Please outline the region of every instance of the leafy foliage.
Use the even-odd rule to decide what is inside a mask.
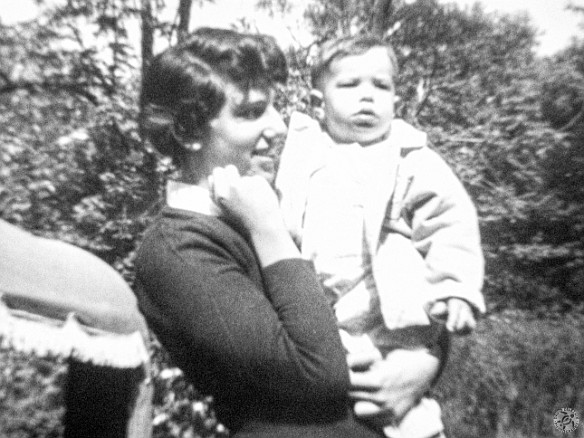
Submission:
[[[3,437],[10,438],[57,438],[63,435],[62,419],[64,412],[64,391],[67,365],[63,360],[52,358],[40,358],[2,349],[0,353],[0,362],[2,369],[0,376],[0,429]]]
[[[534,53],[536,30],[526,16],[489,15],[479,6],[466,9],[433,0],[402,1],[310,1],[305,16],[315,42],[306,48],[289,49],[290,80],[278,96],[278,104],[286,119],[295,109],[310,113],[308,72],[314,47],[329,38],[343,34],[373,30],[381,23],[395,48],[400,62],[398,115],[428,132],[433,145],[454,168],[476,203],[479,212],[487,270],[486,294],[492,318],[521,309],[529,311],[530,318],[521,316],[516,326],[490,318],[476,339],[460,345],[453,362],[461,361],[460,375],[469,375],[465,394],[451,387],[442,387],[450,419],[460,427],[471,424],[478,436],[491,436],[505,414],[541,416],[546,403],[581,403],[581,399],[566,396],[580,370],[570,349],[576,336],[570,328],[565,335],[557,323],[533,320],[554,314],[581,313],[584,305],[584,161],[584,43],[578,39],[555,57],[540,59]],[[118,269],[130,283],[133,279],[132,257],[142,233],[159,206],[162,183],[172,169],[143,142],[139,133],[138,85],[142,58],[129,43],[134,25],[142,13],[131,0],[73,0],[45,7],[43,17],[31,24],[0,27],[0,56],[11,61],[0,66],[0,216],[38,234],[65,240],[94,252]],[[155,347],[156,414],[154,436],[222,436],[226,434],[213,416],[210,400],[186,383],[182,374],[172,367],[161,347]],[[161,0],[153,2],[151,36],[171,40],[176,36],[176,24],[160,20]],[[292,2],[285,0],[260,0],[257,4],[275,14],[286,14]],[[558,354],[570,369],[563,369],[538,336],[550,345],[567,345]],[[546,374],[538,381],[530,363],[545,363]],[[562,375],[562,389],[549,383],[554,372]],[[536,430],[522,425],[526,436],[536,436]],[[464,407],[464,419],[448,406]],[[521,395],[520,400],[508,391],[511,386]],[[512,333],[520,326],[528,327],[517,336]],[[538,422],[537,434],[549,426]],[[460,430],[452,435],[468,436]]]

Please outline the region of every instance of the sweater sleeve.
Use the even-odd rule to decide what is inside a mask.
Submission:
[[[419,166],[412,180],[410,189],[405,201],[412,228],[412,240],[416,248],[424,257],[426,268],[426,277],[432,288],[432,297],[436,300],[454,297],[463,299],[470,303],[477,312],[485,312],[484,299],[481,292],[484,272],[484,265],[476,209],[462,184],[446,163],[435,152],[427,150],[419,152]]]
[[[228,244],[215,240],[204,233],[192,234],[185,240],[184,232],[173,234],[160,228],[146,240],[137,261],[139,279],[143,290],[141,304],[155,331],[181,367],[200,376],[207,371],[206,379],[212,378],[219,382],[215,390],[230,396],[262,397],[271,401],[312,402],[345,398],[348,388],[348,372],[334,317],[324,297],[311,265],[299,259],[283,260],[265,268],[259,282],[250,274],[249,259],[256,265],[252,250],[239,254]]]

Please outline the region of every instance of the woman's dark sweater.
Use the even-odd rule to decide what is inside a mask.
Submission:
[[[243,235],[219,218],[167,207],[148,231],[136,258],[137,280],[136,292],[142,310],[149,324],[172,358],[198,390],[213,395],[218,418],[239,437],[376,437],[380,436],[354,420],[348,408],[347,394],[349,382],[345,357],[333,314],[325,299],[311,265],[300,259],[283,260],[261,269],[251,245]]]

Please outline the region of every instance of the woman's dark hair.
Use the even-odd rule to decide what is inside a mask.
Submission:
[[[154,58],[143,80],[141,96],[145,113],[143,129],[146,136],[162,154],[170,156],[176,163],[180,163],[184,154],[183,142],[196,140],[204,131],[209,121],[218,115],[225,102],[224,86],[225,82],[233,83],[244,91],[254,88],[266,89],[275,83],[284,83],[287,78],[287,65],[285,57],[273,38],[265,35],[244,34],[232,30],[212,28],[200,28],[194,32],[183,42],[166,50]]]

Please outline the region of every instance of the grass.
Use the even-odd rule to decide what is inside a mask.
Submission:
[[[478,332],[467,338],[459,338],[454,340],[449,364],[435,391],[442,404],[448,436],[452,438],[504,438],[539,438],[563,435],[553,427],[553,414],[562,407],[574,408],[582,417],[584,413],[584,318],[571,316],[543,319],[534,318],[525,313],[508,311],[503,313],[489,316],[479,324]],[[577,436],[583,436],[581,427]]]

